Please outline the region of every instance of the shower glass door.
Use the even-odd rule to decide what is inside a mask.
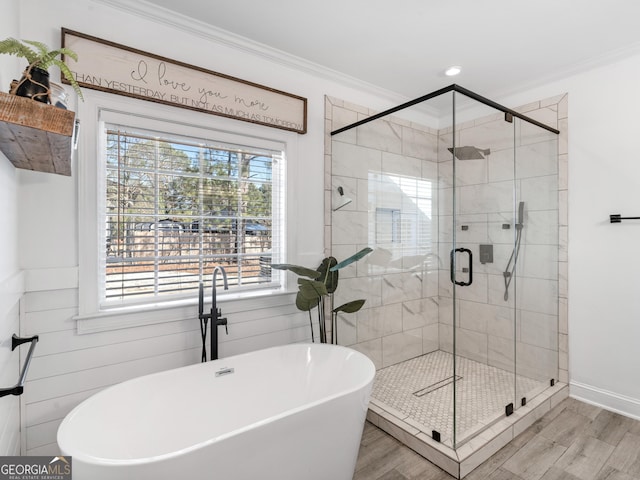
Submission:
[[[559,220],[558,215],[558,135],[523,120],[515,119],[516,133],[515,156],[515,177],[521,214],[518,212],[518,230],[517,243],[519,251],[513,282],[516,286],[515,295],[511,298],[516,315],[516,406],[522,406],[556,381],[558,369],[558,298],[559,294],[558,253]]]
[[[517,334],[516,295],[516,275],[518,250],[520,190],[516,178],[515,148],[517,123],[503,113],[458,93],[454,93],[452,128],[448,135],[441,135],[441,148],[445,161],[440,164],[444,174],[441,178],[450,178],[451,190],[441,194],[450,196],[442,219],[444,247],[440,257],[447,260],[450,272],[445,295],[450,293],[453,305],[451,333],[454,364],[454,449],[477,435],[516,406],[516,338]]]

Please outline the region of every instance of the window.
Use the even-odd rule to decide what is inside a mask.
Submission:
[[[284,153],[282,149],[264,148],[260,139],[253,139],[254,146],[240,145],[204,138],[194,138],[109,123],[104,123],[102,151],[105,156],[99,218],[104,226],[101,241],[102,260],[99,271],[99,304],[103,307],[148,303],[197,296],[200,281],[211,289],[211,272],[216,265],[223,266],[227,273],[230,291],[279,287],[279,275],[272,276],[270,265],[274,256],[278,259],[283,243]]]

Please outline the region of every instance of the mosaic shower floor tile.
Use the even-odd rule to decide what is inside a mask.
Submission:
[[[513,373],[462,357],[456,356],[454,391],[454,368],[453,355],[443,351],[437,351],[381,369],[376,373],[371,402],[381,408],[402,413],[401,419],[431,436],[433,430],[440,433],[442,443],[451,445],[454,426],[454,392],[456,408],[455,428],[457,444],[478,433],[500,417],[504,417],[506,405],[516,401],[516,392],[528,392],[529,398],[547,386],[544,382],[517,375],[515,386]]]

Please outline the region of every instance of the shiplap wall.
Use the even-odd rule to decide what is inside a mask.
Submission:
[[[11,352],[11,335],[18,333],[19,317],[19,300],[22,293],[22,278],[18,264],[18,204],[17,200],[18,184],[16,170],[6,157],[0,152],[0,217],[3,223],[0,232],[0,388],[14,386],[18,378],[20,365],[20,352],[29,346],[22,347]],[[19,454],[20,445],[20,398],[13,396],[0,397],[0,456]],[[17,35],[18,0],[3,0],[0,18],[0,31],[4,37]],[[2,54],[0,58],[0,90],[5,91],[19,67],[18,58]]]
[[[22,276],[19,272],[0,280],[0,388],[14,387],[18,379],[21,363],[28,348],[28,344],[11,351],[11,338],[14,333],[18,334],[19,328],[20,299],[22,287]],[[20,405],[21,397],[9,395],[0,399],[0,456],[20,454]],[[0,162],[9,162],[0,155]]]
[[[77,273],[75,268],[26,270],[22,334],[27,335],[37,334],[41,336],[30,369],[24,395],[25,455],[55,455],[59,453],[56,441],[57,430],[64,417],[80,402],[108,386],[139,376],[196,363],[200,360],[201,339],[196,305],[193,309],[193,317],[170,322],[81,335],[77,334],[75,317],[78,304]],[[291,295],[280,295],[266,298],[260,308],[247,311],[240,302],[224,302],[220,304],[224,315],[228,318],[228,336],[220,329],[220,356],[224,357],[276,345],[310,340],[308,318],[296,309]]]

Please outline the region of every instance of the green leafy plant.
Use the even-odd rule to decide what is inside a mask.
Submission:
[[[334,308],[334,294],[338,286],[339,270],[357,261],[372,252],[371,248],[367,247],[339,263],[334,257],[325,257],[316,270],[291,264],[274,264],[270,266],[275,269],[287,270],[299,276],[298,283],[299,289],[296,298],[296,305],[299,310],[308,312],[310,322],[312,341],[315,341],[313,326],[312,310],[317,307],[317,316],[319,327],[319,337],[321,343],[327,343],[327,336],[325,320],[327,309],[331,314],[331,343],[338,343],[337,332],[337,317],[339,313],[354,313],[360,310],[365,303],[364,299],[351,301]]]
[[[28,63],[22,81],[12,86],[11,94],[14,94],[20,83],[29,79],[31,74],[32,69],[37,68],[47,71],[50,66],[57,66],[66,80],[70,83],[80,98],[83,99],[82,93],[77,82],[68,66],[59,57],[64,54],[77,61],[77,54],[68,48],[62,48],[50,50],[48,46],[41,42],[28,40],[19,40],[10,37],[0,42],[0,54],[14,55],[20,58],[25,58]]]

